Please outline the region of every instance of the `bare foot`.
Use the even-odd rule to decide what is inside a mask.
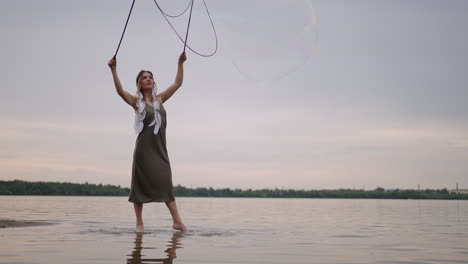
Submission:
[[[139,233],[143,233],[144,231],[144,224],[137,224],[136,228],[136,232]]]
[[[172,227],[173,227],[173,229],[179,230],[184,232],[188,232],[189,231],[187,227],[183,224],[178,224],[174,223]]]

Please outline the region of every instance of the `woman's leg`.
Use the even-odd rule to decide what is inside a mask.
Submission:
[[[170,202],[166,202],[166,206],[167,206],[172,216],[173,220],[173,228],[181,231],[186,232],[188,231],[187,227],[184,225],[177,209],[176,202],[174,201],[168,201]]]
[[[134,203],[134,208],[137,222],[136,225],[136,232],[141,233],[139,232],[144,232],[144,226],[142,217],[143,203]]]

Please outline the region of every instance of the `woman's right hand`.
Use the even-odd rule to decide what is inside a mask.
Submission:
[[[117,63],[116,58],[114,55],[110,61],[109,59],[108,66],[109,66],[111,70],[115,70],[116,68]]]

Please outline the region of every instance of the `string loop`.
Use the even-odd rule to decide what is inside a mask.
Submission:
[[[158,3],[157,0],[153,0],[159,10],[163,15],[163,16],[174,32],[178,37],[184,44],[184,48],[185,50],[185,46],[189,49],[194,53],[202,57],[210,57],[214,55],[217,51],[218,47],[218,40],[216,31],[209,11],[206,3],[205,0],[203,0],[204,6],[212,27],[215,38],[215,49],[212,53],[206,54],[202,54],[196,51],[189,46],[191,45],[186,44],[186,40],[185,42],[171,23]],[[193,7],[193,2],[192,5]]]
[[[196,51],[190,47],[187,43],[189,30],[193,8],[194,0],[189,0],[189,4],[181,14],[177,15],[170,15],[163,11],[163,10],[160,6],[156,0],[153,0],[156,6],[163,16],[172,29],[178,37],[184,44],[184,53],[186,48],[190,49],[194,53],[200,56],[204,57],[208,57],[212,56],[217,52],[218,46],[218,40],[216,30],[205,0],[203,0],[204,6],[212,27],[215,39],[215,47],[214,51],[208,54],[202,54]],[[179,17],[185,13],[190,6],[190,12],[189,19],[186,32],[185,40],[181,37],[168,18],[174,18]],[[125,34],[126,30],[135,2],[135,0],[133,0],[122,34],[117,48],[114,57],[116,57],[120,48],[123,38]]]

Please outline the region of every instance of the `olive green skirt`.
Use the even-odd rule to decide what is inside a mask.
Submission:
[[[144,128],[137,137],[135,147],[133,158],[131,189],[129,197],[129,202],[137,203],[162,202],[174,201],[175,197],[173,193],[172,174],[166,144],[166,129],[167,123],[166,116],[166,112],[162,104],[160,109],[161,121],[161,125],[157,134],[154,134],[154,126],[148,126],[154,119],[154,111],[152,106],[146,104],[146,114],[143,122]]]

